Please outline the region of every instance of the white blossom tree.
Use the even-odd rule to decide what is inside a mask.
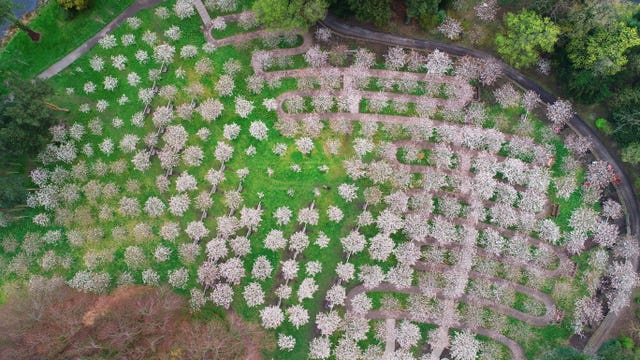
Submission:
[[[486,22],[490,22],[495,20],[497,14],[500,9],[500,7],[497,0],[485,0],[473,6],[477,17],[481,20]]]
[[[210,295],[210,299],[214,304],[227,309],[229,308],[233,299],[233,288],[229,284],[223,283],[216,283]]]
[[[301,303],[304,299],[309,299],[313,298],[313,296],[318,289],[318,286],[313,278],[305,278],[301,283],[298,289],[298,299]]]
[[[260,121],[254,121],[250,124],[249,131],[250,135],[260,141],[267,139],[268,135],[268,129],[264,122]]]
[[[224,107],[220,100],[210,98],[205,100],[198,106],[197,111],[202,117],[205,121],[209,122],[218,118],[221,114],[224,109]]]
[[[348,254],[348,258],[349,257],[354,254],[363,251],[366,244],[366,238],[356,230],[350,232],[347,236],[340,238],[340,242],[342,246],[344,251]]]
[[[245,286],[243,294],[245,301],[249,307],[255,307],[264,304],[264,292],[260,284],[255,282],[253,282]]]
[[[335,284],[328,290],[325,299],[329,304],[330,308],[334,306],[343,306],[346,298],[346,289],[342,286],[338,284]]]
[[[291,219],[292,215],[292,212],[289,207],[286,206],[282,206],[277,208],[273,215],[276,220],[276,224],[279,225],[285,225],[289,223]]]
[[[476,359],[478,352],[480,351],[481,345],[480,341],[471,333],[467,331],[463,331],[455,334],[451,342],[450,350],[452,358],[456,360],[472,360]]]
[[[358,188],[357,186],[353,184],[344,183],[338,186],[338,193],[345,201],[350,202],[356,199],[357,197],[357,192]]]
[[[304,56],[305,61],[311,66],[316,68],[323,67],[327,65],[328,57],[328,53],[320,49],[319,45],[314,45],[309,48],[306,52]]]
[[[263,254],[256,259],[252,268],[252,277],[259,280],[264,280],[271,276],[272,270],[273,272],[273,267],[267,258]]]
[[[287,242],[287,240],[284,236],[282,231],[274,229],[272,229],[267,235],[264,241],[264,246],[271,250],[276,251],[285,247]]]
[[[215,89],[221,97],[231,96],[232,95],[235,88],[234,78],[229,75],[222,75],[219,79],[215,86]]]
[[[328,207],[327,212],[328,217],[330,221],[336,222],[340,222],[343,219],[344,215],[342,211],[339,207],[332,205]]]
[[[444,75],[446,71],[450,69],[452,62],[448,54],[437,49],[430,53],[427,57],[427,61],[426,65],[428,74],[439,75]]]
[[[298,274],[299,268],[298,262],[297,261],[293,259],[289,259],[282,262],[282,270],[281,268],[283,278],[288,281],[296,278]]]
[[[376,287],[382,283],[386,279],[386,275],[382,269],[379,265],[362,265],[360,269],[358,276],[359,279],[363,282],[363,286],[368,289],[372,289]]]
[[[314,146],[312,139],[308,137],[301,137],[296,140],[295,143],[298,149],[302,154],[307,155],[313,150]]]
[[[396,340],[402,349],[409,349],[416,345],[421,338],[422,338],[420,330],[418,326],[408,321],[403,320],[398,327],[396,336]]]
[[[267,329],[274,329],[280,326],[284,319],[284,314],[281,309],[277,306],[268,306],[260,311],[261,322],[263,327]]]
[[[290,307],[286,310],[286,314],[289,321],[296,329],[308,323],[309,321],[309,315],[307,310],[300,304],[297,304]]]
[[[367,314],[371,309],[373,305],[371,299],[364,293],[360,293],[353,296],[350,300],[351,308],[352,312],[358,315],[363,316]]]
[[[247,100],[243,97],[241,96],[237,96],[235,100],[235,104],[236,112],[241,118],[247,118],[254,108],[254,106],[252,102]]]
[[[314,225],[314,226],[318,224],[319,216],[319,211],[311,207],[304,207],[299,210],[298,215],[298,222],[302,224]]]
[[[296,340],[293,336],[281,334],[278,334],[278,348],[282,350],[290,351],[294,349],[296,342]]]
[[[309,353],[308,355],[310,359],[329,359],[331,352],[331,344],[328,337],[316,337],[311,341],[310,346]]]
[[[398,70],[404,67],[406,63],[407,56],[403,48],[395,46],[397,47],[390,47],[385,55],[384,54],[386,68],[392,70]]]
[[[519,92],[515,89],[511,83],[506,83],[506,84],[495,90],[494,93],[496,100],[503,108],[516,107],[520,104],[521,96]]]
[[[547,117],[553,124],[557,128],[561,129],[569,119],[573,116],[574,112],[571,103],[565,100],[560,99],[555,102],[547,106]]]
[[[451,40],[455,40],[459,37],[463,30],[462,24],[457,20],[447,16],[443,22],[437,28],[440,33],[447,38]]]
[[[226,163],[227,162],[232,158],[234,149],[233,146],[227,144],[227,143],[220,141],[217,142],[216,148],[214,152],[214,157],[219,161],[222,163]]]

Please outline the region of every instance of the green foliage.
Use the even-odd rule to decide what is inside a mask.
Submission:
[[[317,21],[325,17],[328,9],[328,2],[324,0],[257,0],[253,5],[253,10],[258,20],[268,28],[273,29],[290,29],[299,28],[306,29]]]
[[[532,11],[524,10],[518,13],[507,13],[504,18],[506,30],[506,34],[498,34],[495,41],[498,53],[508,62],[517,68],[527,67],[535,64],[539,59],[541,52],[551,52],[557,40],[560,33],[559,27],[552,22],[549,18],[543,18]]]
[[[613,339],[607,342],[599,349],[598,353],[599,359],[604,360],[636,360],[640,358],[638,354],[634,351],[633,346],[633,341],[628,338],[624,338],[620,339]]]
[[[604,77],[598,76],[593,72],[588,70],[580,70],[578,71],[570,71],[566,80],[566,86],[568,91],[572,98],[582,103],[591,104],[601,101],[611,96],[611,92],[610,88],[613,84],[614,79],[608,76]]]
[[[610,134],[613,130],[610,124],[606,119],[602,118],[598,118],[595,122],[596,129],[597,128],[601,130],[606,134]]]
[[[443,10],[439,10],[436,14],[425,13],[419,18],[418,22],[423,29],[432,29],[436,27],[443,22],[446,16],[446,12]]]
[[[572,347],[564,346],[553,350],[544,355],[540,360],[590,360],[592,359],[589,355],[581,354],[579,351]]]
[[[628,23],[628,25],[635,28],[639,31],[640,31],[640,8],[637,9],[637,10],[629,20]]]
[[[568,55],[575,69],[589,70],[604,75],[613,75],[621,71],[628,61],[625,52],[632,47],[640,45],[640,38],[636,29],[628,26],[624,22],[620,21],[605,27],[599,27],[591,31],[585,36],[572,36],[568,45]]]
[[[4,22],[2,21],[7,20],[14,22],[16,21],[15,17],[13,13],[13,9],[15,6],[12,0],[0,0],[0,22]]]
[[[628,337],[622,336],[619,340],[622,346],[626,349],[633,349],[634,345],[634,343],[632,339]]]
[[[347,0],[350,8],[354,13],[358,19],[365,21],[371,21],[380,26],[386,24],[390,18],[391,14],[390,0]]]
[[[623,146],[631,143],[637,141],[640,130],[640,87],[627,87],[617,92],[610,101],[611,117],[615,127],[614,132],[614,138]]]
[[[640,143],[636,142],[629,145],[622,150],[621,155],[623,161],[628,163],[635,164],[633,165],[640,163]],[[638,302],[638,298],[637,297],[636,302]]]
[[[26,190],[24,185],[25,181],[24,177],[18,174],[8,174],[0,177],[0,182],[3,184],[0,187],[0,208],[10,208],[18,204],[24,203],[26,195]]]
[[[411,17],[417,18],[421,18],[426,15],[433,16],[437,14],[440,0],[406,0],[407,10],[407,15]]]
[[[57,3],[63,8],[67,10],[71,10],[80,11],[85,9],[89,7],[89,4],[90,6],[89,0],[56,0]]]
[[[11,0],[0,0],[0,23],[7,21],[11,22],[17,27],[22,30],[28,33],[31,37],[33,41],[39,40],[39,34],[33,31],[27,26],[19,19],[15,15],[12,9],[20,6],[16,6]]]
[[[13,77],[6,82],[7,88],[2,90],[4,94],[0,99],[0,150],[3,156],[35,154],[45,141],[49,127],[55,123],[53,112],[44,104],[43,100],[52,94],[52,89],[41,80],[26,81],[16,77]]]
[[[344,18],[351,16],[355,15],[354,14],[349,5],[346,1],[340,0],[329,0],[330,4],[330,8],[329,9],[332,15],[333,15]]]

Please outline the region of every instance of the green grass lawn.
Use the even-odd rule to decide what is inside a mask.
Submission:
[[[92,7],[80,13],[72,19],[67,19],[64,10],[54,1],[50,1],[38,10],[37,15],[28,25],[34,30],[40,32],[42,36],[40,42],[35,43],[22,31],[18,32],[4,48],[0,49],[0,73],[4,71],[12,71],[24,77],[34,77],[90,38],[135,1],[133,0],[101,0],[92,2]]]

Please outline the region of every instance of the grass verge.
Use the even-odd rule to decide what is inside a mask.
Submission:
[[[4,48],[0,50],[0,73],[7,71],[14,72],[24,77],[31,77],[35,76],[90,38],[135,1],[133,0],[102,0],[94,1],[90,9],[80,13],[72,19],[68,19],[64,10],[54,1],[50,2],[38,9],[37,16],[28,24],[32,29],[41,33],[42,37],[39,43],[32,42],[28,35],[22,31],[17,33]]]

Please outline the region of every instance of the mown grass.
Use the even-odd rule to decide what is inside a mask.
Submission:
[[[18,32],[5,47],[0,50],[0,73],[7,71],[16,73],[25,78],[34,77],[83,43],[90,38],[135,1],[133,0],[101,0],[92,2],[91,8],[79,13],[69,20],[64,10],[54,1],[50,1],[38,10],[35,18],[29,23],[29,27],[42,34],[40,42],[35,43],[22,31]]]

